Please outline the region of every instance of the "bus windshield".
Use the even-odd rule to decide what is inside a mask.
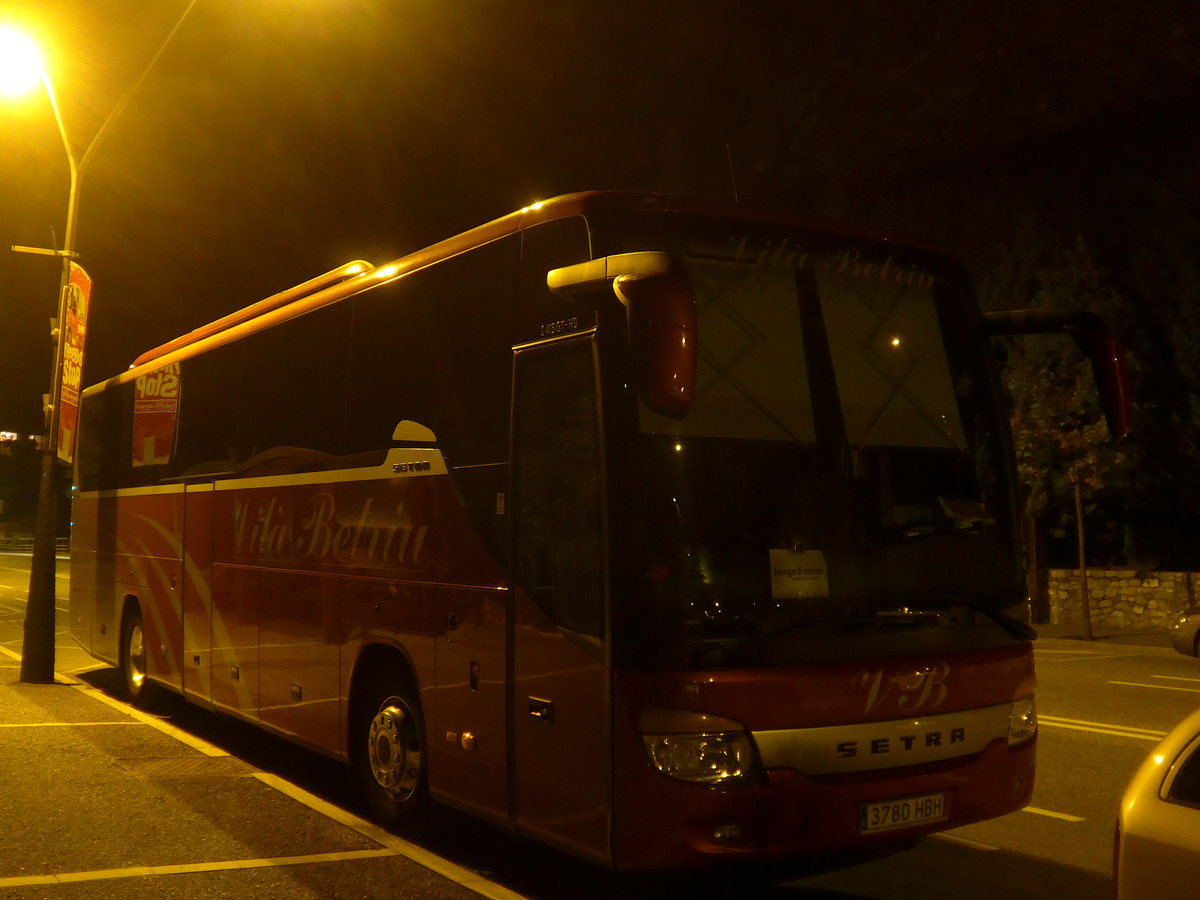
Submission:
[[[1005,475],[1006,435],[970,296],[928,258],[869,243],[809,246],[797,236],[749,232],[744,224],[676,240],[669,252],[684,268],[697,298],[699,353],[694,404],[684,418],[667,418],[641,406],[631,468],[638,473],[635,505],[644,575],[635,619],[687,639],[745,648],[780,635],[822,637],[986,625],[1017,638],[1027,636],[1003,614],[1021,598],[1010,485]],[[746,650],[762,660],[762,645]]]

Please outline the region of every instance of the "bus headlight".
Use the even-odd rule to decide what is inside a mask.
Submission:
[[[1025,742],[1033,738],[1037,732],[1037,716],[1034,695],[1014,700],[1011,705],[1008,744],[1013,745]]]
[[[649,710],[642,713],[640,722],[643,744],[649,761],[659,772],[674,779],[711,785],[740,784],[752,780],[757,770],[757,760],[752,741],[742,724],[728,718],[683,710]]]

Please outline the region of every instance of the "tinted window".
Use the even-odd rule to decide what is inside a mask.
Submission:
[[[1200,747],[1197,747],[1180,767],[1173,781],[1168,799],[1176,803],[1200,807]]]
[[[235,449],[239,466],[256,475],[337,467],[337,457],[346,452],[345,429],[346,409],[345,398],[349,341],[350,305],[343,303],[329,306],[253,335],[242,343],[242,374],[237,399],[239,410]]]
[[[456,466],[495,463],[506,459],[511,375],[511,318],[517,282],[518,242],[515,237],[498,241],[363,293],[354,299],[353,337],[347,390],[349,445],[351,452],[387,451],[397,424],[404,419],[418,422],[432,430],[449,463]]]
[[[225,346],[183,361],[180,366],[178,435],[175,455],[170,470],[174,477],[229,472],[235,465],[234,437],[240,379],[241,355],[239,344]]]
[[[523,351],[517,358],[514,459],[517,512],[517,549],[518,577],[522,587],[555,622],[572,631],[599,638],[603,632],[603,559],[600,433],[598,428],[593,347],[591,340],[571,340]]]

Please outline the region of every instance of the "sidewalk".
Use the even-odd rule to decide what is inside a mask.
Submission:
[[[260,769],[150,713],[131,708],[94,686],[113,683],[112,670],[100,669],[82,651],[58,646],[55,684],[22,684],[16,653],[0,647],[0,818],[7,826],[0,847],[0,900],[112,900],[117,897],[169,897],[198,896],[321,898],[393,897],[420,900],[476,900],[482,895],[504,900],[519,900],[517,895],[339,808],[275,774]]]
[[[1097,644],[1122,645],[1130,645],[1161,648],[1174,652],[1166,631],[1149,631],[1129,629],[1098,628],[1093,630],[1093,642]],[[1060,639],[1086,641],[1082,625],[1078,623],[1058,625],[1044,624],[1033,625],[1040,639]]]

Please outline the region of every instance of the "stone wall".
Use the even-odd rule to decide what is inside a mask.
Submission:
[[[1162,631],[1173,616],[1190,605],[1200,584],[1200,574],[1176,572],[1143,572],[1115,569],[1087,569],[1090,612],[1093,628],[1121,628]],[[1048,573],[1047,589],[1052,624],[1082,624],[1078,570],[1051,569]]]

